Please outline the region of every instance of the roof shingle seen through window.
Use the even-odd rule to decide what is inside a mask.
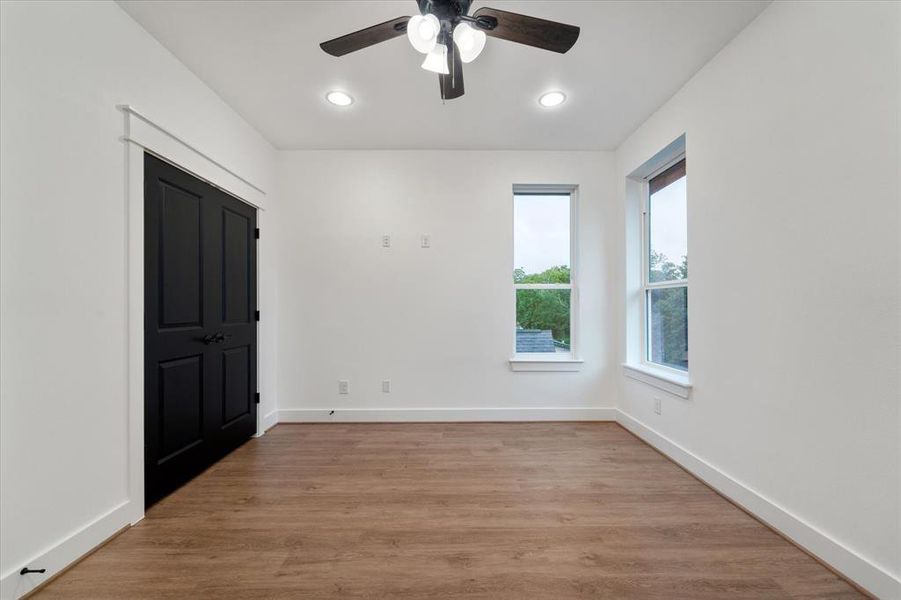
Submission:
[[[521,353],[554,353],[556,350],[551,330],[523,329],[517,329],[516,334],[516,352]]]

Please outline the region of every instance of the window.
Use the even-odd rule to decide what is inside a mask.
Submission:
[[[684,371],[688,371],[688,340],[687,317],[688,295],[686,164],[684,157],[647,179],[647,191],[643,211],[645,227],[643,283],[645,356],[647,362]]]
[[[518,186],[514,189],[514,264],[513,281],[515,293],[515,357],[523,359],[558,360],[572,359],[575,354],[575,321],[577,296],[576,273],[573,267],[575,190],[571,188],[530,187]]]

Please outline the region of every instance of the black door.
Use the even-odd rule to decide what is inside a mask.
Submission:
[[[145,155],[145,504],[152,504],[246,441],[256,431],[256,210],[214,187],[150,155]]]

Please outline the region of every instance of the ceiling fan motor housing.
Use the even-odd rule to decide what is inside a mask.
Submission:
[[[421,14],[433,14],[441,21],[455,23],[462,16],[468,15],[472,0],[417,0]]]

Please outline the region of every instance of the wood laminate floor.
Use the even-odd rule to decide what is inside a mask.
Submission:
[[[162,598],[437,599],[454,598],[503,600],[550,599],[858,598],[862,595],[841,579],[614,423],[472,423],[468,424],[284,424],[251,441],[148,511],[146,518],[39,591],[35,598],[119,599]]]

